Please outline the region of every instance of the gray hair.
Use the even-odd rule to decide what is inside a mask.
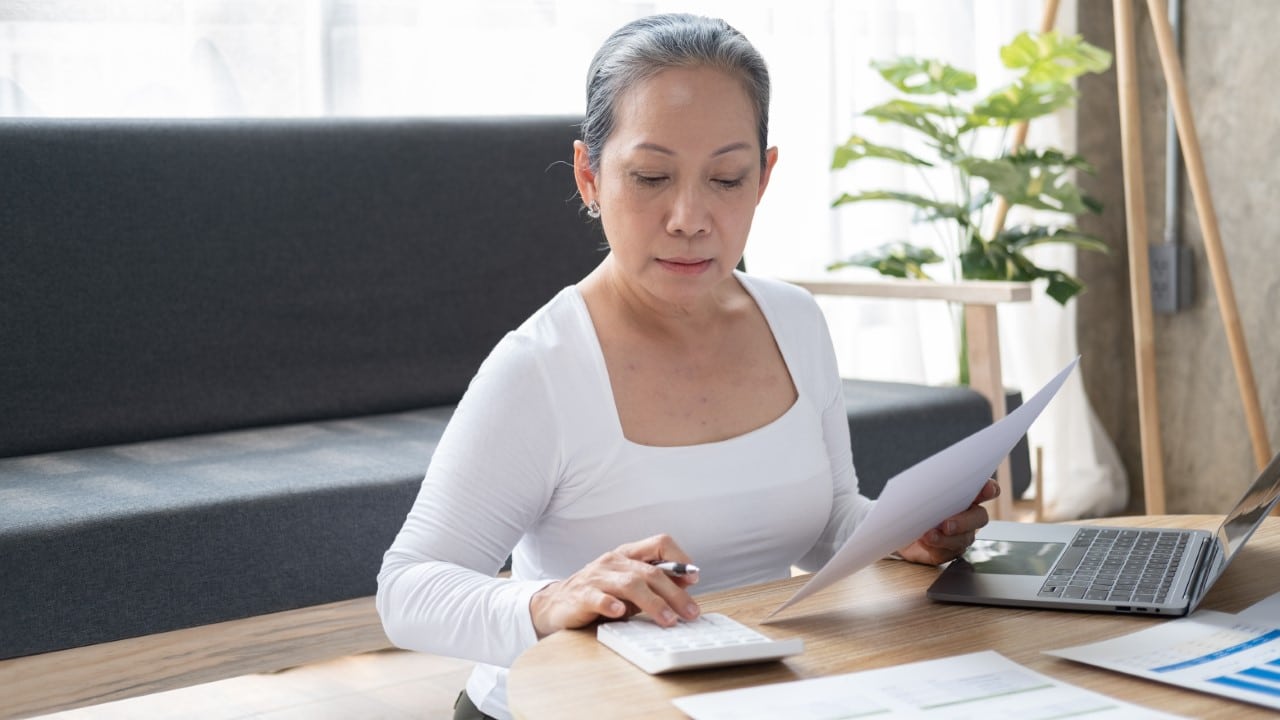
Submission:
[[[621,93],[665,69],[676,67],[712,67],[740,77],[751,101],[755,104],[761,166],[765,165],[770,87],[768,71],[763,58],[742,34],[722,20],[685,14],[664,14],[645,17],[629,23],[613,33],[598,50],[590,65],[587,82],[587,106],[581,129],[591,169],[598,173],[601,151],[614,130],[616,106]]]

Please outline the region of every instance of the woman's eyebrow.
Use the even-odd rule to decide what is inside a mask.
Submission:
[[[725,146],[715,151],[711,156],[718,156],[740,150],[751,150],[751,144],[744,142],[736,142]]]
[[[722,155],[741,150],[751,150],[751,143],[743,142],[735,142],[718,149],[711,153],[713,157]],[[633,147],[637,150],[646,150],[666,155],[676,155],[674,151],[664,146],[650,142],[641,142]]]

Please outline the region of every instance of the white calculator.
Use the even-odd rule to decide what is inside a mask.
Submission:
[[[673,628],[664,628],[645,616],[638,616],[629,620],[603,623],[597,627],[597,640],[648,673],[655,674],[688,669],[740,664],[773,660],[803,652],[803,639],[774,640],[722,614],[708,613],[692,621],[681,621]]]

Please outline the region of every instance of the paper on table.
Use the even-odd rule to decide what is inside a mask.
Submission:
[[[1169,719],[1178,717],[1144,708],[1053,679],[1014,662],[991,650],[977,653],[846,674],[680,697],[672,701],[680,710],[696,720],[763,720],[784,717],[790,720],[828,720],[853,717],[979,719],[1002,718],[1061,718],[1065,717]]]
[[[1079,361],[1078,355],[1034,396],[1002,419],[903,471],[889,480],[869,513],[833,557],[794,595],[771,613],[766,619],[818,591],[911,543],[945,519],[968,508],[983,486],[1060,388]]]
[[[1210,611],[1201,610],[1189,616],[1105,641],[1045,652],[1052,655],[1170,684],[1236,699],[1280,710],[1280,629],[1253,621],[1248,618]]]

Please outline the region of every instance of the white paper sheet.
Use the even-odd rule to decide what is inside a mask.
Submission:
[[[792,597],[771,613],[770,617],[812,594],[913,542],[945,519],[969,507],[988,478],[992,477],[1002,459],[1007,456],[1060,388],[1079,361],[1078,355],[1035,395],[1004,418],[903,471],[888,481],[872,509],[833,557]]]
[[[951,720],[1032,720],[1067,717],[1160,719],[1178,717],[1151,710],[1071,685],[1035,672],[991,650],[978,653],[835,676],[688,696],[671,701],[694,720],[830,720],[874,716],[878,718],[935,717]]]
[[[1102,642],[1051,651],[1048,654],[1170,684],[1240,700],[1280,710],[1280,629],[1233,615],[1210,611],[1199,611],[1185,618],[1160,624],[1141,631]]]
[[[1280,628],[1280,593],[1276,593],[1258,602],[1237,614],[1237,618],[1248,620],[1257,624]]]

